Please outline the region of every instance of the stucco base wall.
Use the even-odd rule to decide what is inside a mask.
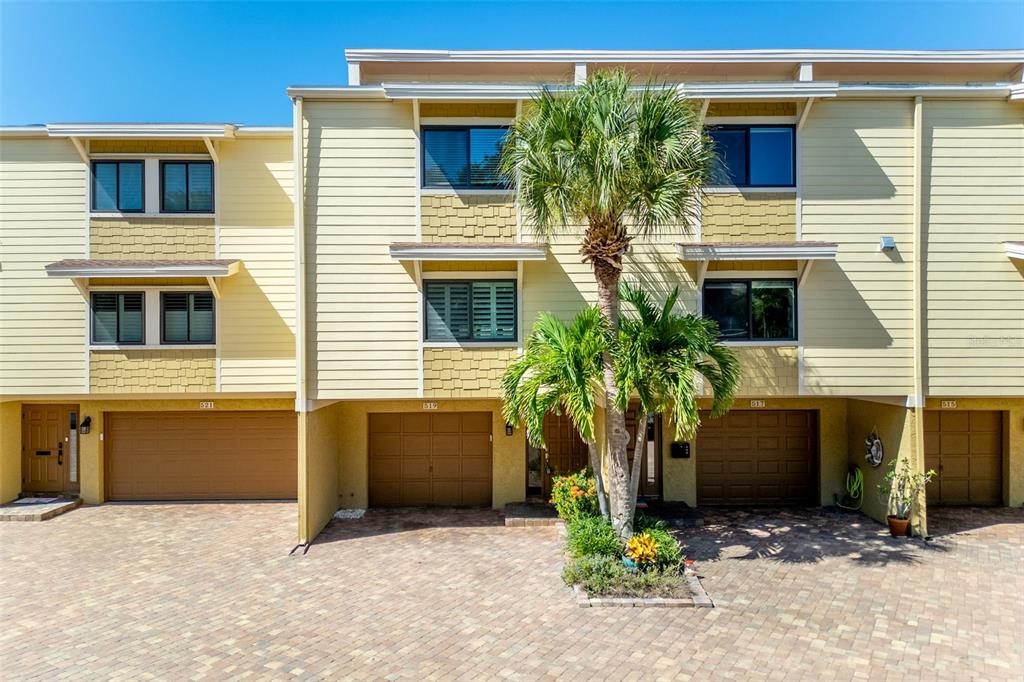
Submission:
[[[299,543],[310,543],[330,521],[338,507],[339,460],[338,455],[339,422],[338,405],[334,404],[311,412],[298,414],[298,495]]]
[[[338,489],[340,506],[346,508],[366,508],[368,504],[369,471],[368,448],[369,414],[384,412],[419,412],[424,410],[424,400],[391,400],[387,401],[356,401],[339,403]],[[505,435],[505,424],[499,400],[427,400],[430,405],[436,404],[437,412],[492,412],[492,508],[501,509],[507,503],[525,500],[526,448],[525,432],[520,428],[515,429],[512,436]]]
[[[864,497],[861,511],[872,518],[884,524],[887,514],[887,500],[879,494],[878,487],[883,481],[890,462],[910,458],[916,462],[915,469],[923,469],[923,457],[914,459],[914,411],[901,405],[864,400],[850,400],[848,408],[849,418],[849,462],[860,467],[864,477]],[[876,434],[883,444],[884,454],[883,462],[877,468],[865,460],[866,440],[872,433]],[[918,506],[911,518],[915,526],[920,523],[923,504]]]
[[[0,504],[16,499],[21,490],[21,402],[2,402],[0,406]]]

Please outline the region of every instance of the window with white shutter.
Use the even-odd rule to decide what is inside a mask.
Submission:
[[[425,283],[425,340],[436,342],[465,341],[492,341],[511,342],[517,339],[517,313],[515,282],[511,280],[457,280],[432,280]]]

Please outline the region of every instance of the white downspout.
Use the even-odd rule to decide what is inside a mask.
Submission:
[[[912,462],[915,472],[924,472],[924,415],[925,399],[923,319],[924,311],[924,241],[922,220],[923,200],[923,131],[922,127],[923,101],[922,96],[916,96],[913,105],[913,189],[912,202],[913,276],[913,344],[914,418],[914,458]],[[927,536],[927,509],[919,505],[918,531],[921,536]],[[919,503],[925,501],[923,492],[919,497]]]
[[[306,310],[304,189],[304,146],[303,97],[294,97],[293,102],[294,219],[295,229],[295,276],[296,316],[295,320],[296,358],[296,412],[307,412],[306,347]]]

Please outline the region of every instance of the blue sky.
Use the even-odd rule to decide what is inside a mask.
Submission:
[[[1024,47],[1024,0],[917,0],[806,2],[627,2],[513,2],[269,2],[19,2],[0,0],[0,123],[124,121],[226,121],[254,124],[290,124],[290,107],[284,91],[288,85],[329,85],[345,83],[344,48],[349,47],[476,49],[750,48],[767,47],[951,49]]]

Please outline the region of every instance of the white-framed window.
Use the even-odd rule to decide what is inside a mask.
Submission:
[[[140,217],[165,216],[213,217],[215,210],[216,165],[207,155],[189,154],[171,156],[98,154],[91,161],[89,210],[92,217]]]
[[[217,302],[210,289],[182,286],[173,287],[148,286],[135,288],[98,287],[89,291],[89,347],[94,350],[132,349],[215,348],[217,343]]]

